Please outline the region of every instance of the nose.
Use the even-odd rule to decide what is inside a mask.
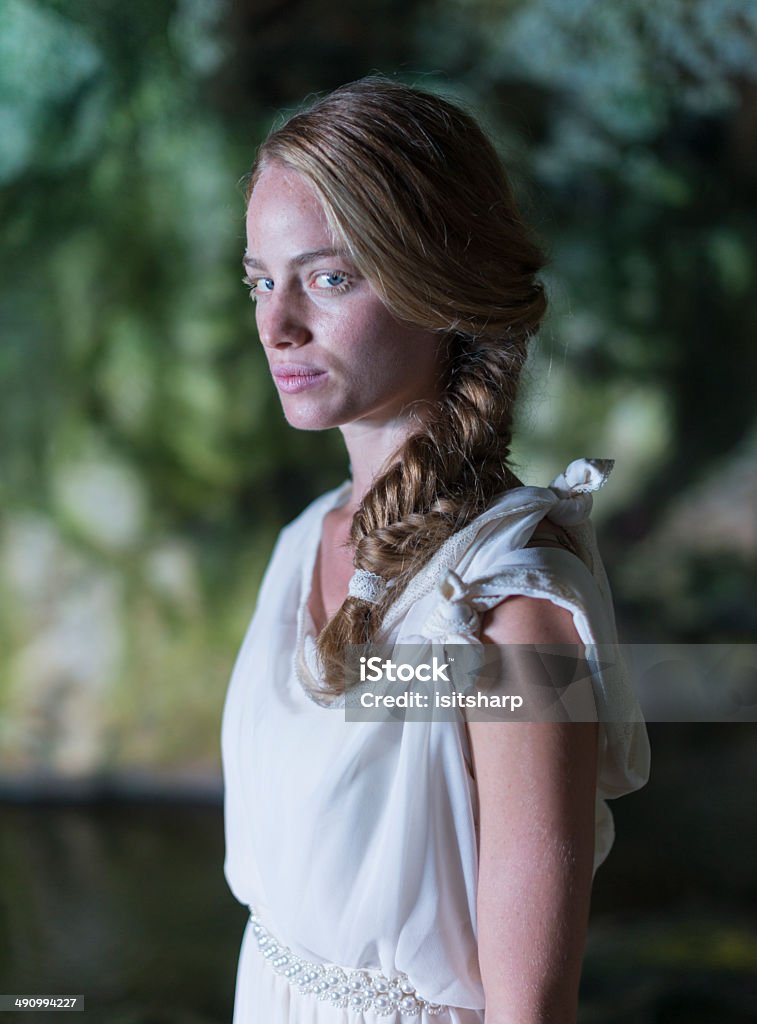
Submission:
[[[256,308],[258,332],[262,344],[267,348],[274,348],[284,346],[299,346],[306,343],[312,336],[304,314],[296,298],[284,290],[274,290],[258,301]]]

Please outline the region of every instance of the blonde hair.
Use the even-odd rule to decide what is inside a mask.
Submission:
[[[337,695],[346,689],[345,657],[347,645],[362,645],[378,637],[387,610],[444,541],[486,509],[495,496],[515,485],[509,461],[514,406],[529,339],[538,329],[547,305],[543,287],[536,277],[546,260],[521,220],[508,178],[495,149],[474,119],[456,105],[418,89],[374,75],[334,90],[274,129],[260,148],[249,179],[248,200],[263,167],[275,161],[297,170],[315,189],[333,232],[391,311],[402,321],[446,336],[446,374],[440,399],[431,405],[388,468],[376,480],[353,517],[350,534],[355,566],[392,581],[391,587],[376,605],[349,596],[319,635],[317,646],[326,691]]]

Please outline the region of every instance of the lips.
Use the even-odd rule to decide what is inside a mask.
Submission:
[[[279,391],[291,394],[300,392],[318,384],[327,378],[327,372],[315,367],[298,364],[284,364],[271,369]]]
[[[272,367],[272,373],[275,378],[310,377],[316,376],[325,372],[317,367],[300,364],[283,364],[278,366]]]

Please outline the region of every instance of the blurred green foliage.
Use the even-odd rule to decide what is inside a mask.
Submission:
[[[0,766],[12,772],[43,766],[73,774],[128,765],[216,765],[218,719],[226,678],[276,532],[313,497],[347,476],[339,432],[300,434],[286,426],[262,356],[238,270],[243,241],[242,176],[277,109],[376,69],[443,91],[472,108],[496,136],[526,211],[550,251],[551,314],[529,365],[515,456],[528,482],[544,484],[578,454],[616,457],[613,485],[597,504],[610,571],[631,639],[655,632],[669,639],[750,639],[754,629],[755,404],[757,301],[753,249],[757,168],[757,8],[734,0],[634,0],[616,5],[593,0],[371,0],[351,8],[318,0],[6,0],[0,8],[0,204],[4,273],[0,281],[0,496],[5,514],[0,545],[3,663],[0,679]]]

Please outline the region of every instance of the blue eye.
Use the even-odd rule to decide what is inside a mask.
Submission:
[[[341,290],[348,284],[348,278],[346,273],[339,271],[332,271],[317,274],[314,280],[317,287],[323,290]],[[324,281],[324,284],[319,283]]]
[[[257,299],[258,295],[272,292],[274,287],[274,283],[272,279],[264,277],[255,278],[245,277],[242,282],[246,284],[250,292],[250,298],[254,303]]]

